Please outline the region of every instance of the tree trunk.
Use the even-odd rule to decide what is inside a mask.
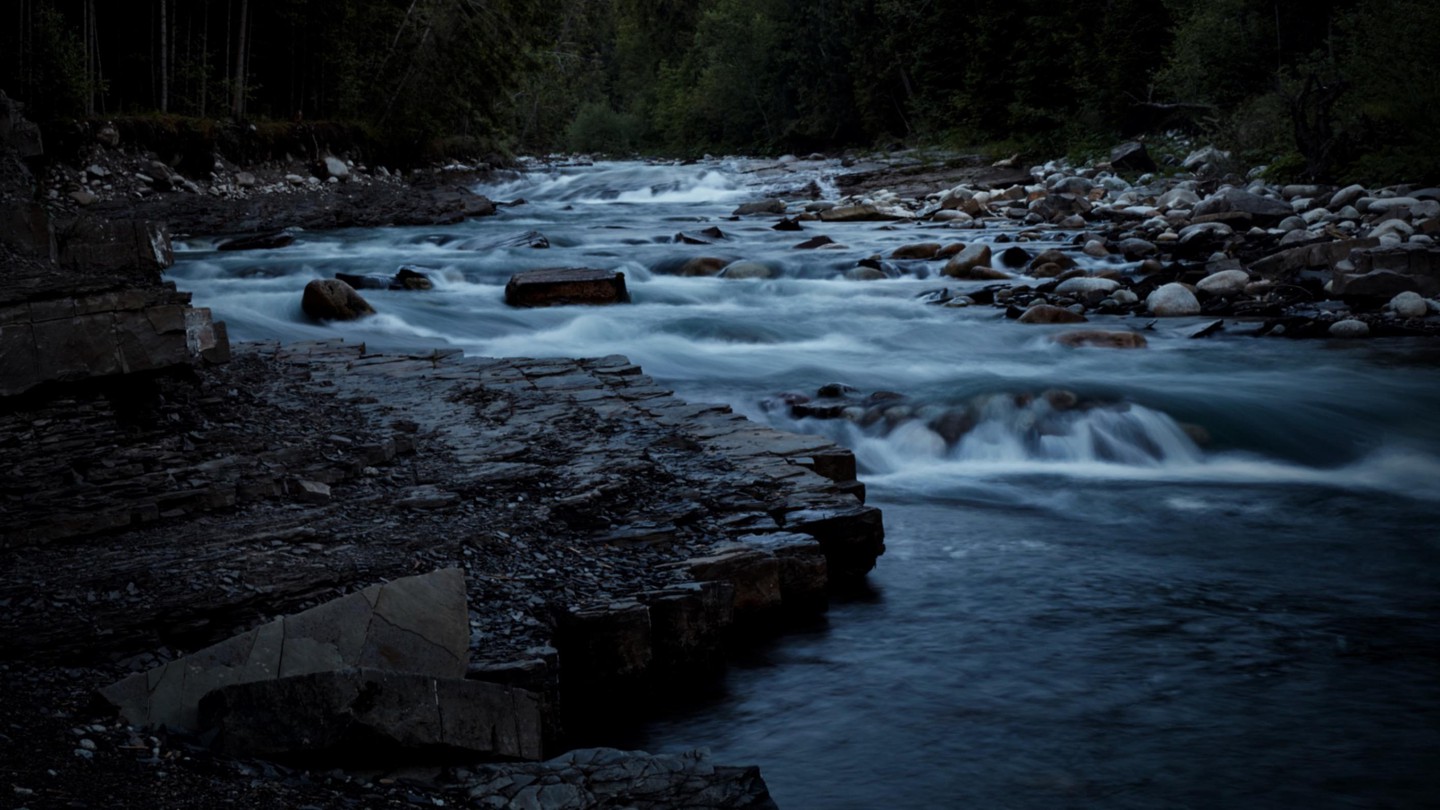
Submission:
[[[160,95],[159,108],[162,113],[168,112],[169,76],[169,49],[168,26],[168,12],[166,0],[160,0],[159,8],[160,40],[159,46],[160,54]]]
[[[248,8],[249,0],[241,0],[240,7],[238,42],[235,60],[234,93],[232,101],[232,116],[237,120],[243,118],[245,110],[245,104],[248,37]]]
[[[208,50],[209,13],[209,0],[203,0],[202,31],[200,50],[200,69],[199,76],[200,84],[198,106],[198,114],[200,118],[205,118],[210,64]]]

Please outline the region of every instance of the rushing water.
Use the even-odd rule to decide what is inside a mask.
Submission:
[[[903,278],[864,282],[841,278],[859,259],[912,241],[995,240],[1006,230],[954,231],[932,225],[806,224],[807,234],[773,232],[770,219],[726,220],[735,203],[758,197],[766,180],[738,163],[680,167],[614,164],[539,173],[481,191],[498,200],[527,199],[495,217],[448,227],[305,233],[293,247],[262,253],[218,253],[203,239],[188,244],[171,276],[242,339],[343,337],[382,349],[450,344],[482,356],[591,356],[623,352],[688,399],[729,402],[751,417],[791,429],[829,434],[856,451],[874,503],[885,509],[889,551],[871,577],[873,596],[834,606],[824,627],[783,639],[732,667],[723,697],[648,726],[623,742],[655,750],[707,745],[723,760],[758,763],[785,808],[970,807],[1417,807],[1440,801],[1440,348],[1411,341],[1299,342],[1229,333],[1189,340],[1200,321],[1158,322],[1145,350],[1068,349],[1049,340],[1061,327],[1021,326],[990,307],[944,308],[923,302],[926,290],[981,285],[922,277],[939,265],[914,264]],[[502,303],[504,281],[517,270],[553,266],[613,267],[625,271],[635,303],[626,307],[511,310]],[[352,324],[307,324],[298,307],[303,284],[338,271],[390,275],[403,263],[436,269],[436,292],[365,292],[381,315]],[[913,408],[870,423],[789,419],[767,399],[833,382],[906,393]],[[762,261],[779,271],[773,280],[682,278],[655,272],[697,255]],[[943,413],[964,413],[974,427],[955,443],[932,428]],[[728,236],[709,246],[676,244],[671,237],[718,225]],[[489,247],[532,229],[548,236],[550,249]],[[793,244],[822,233],[848,248],[800,252]],[[1072,391],[1083,407],[1054,408],[1042,393]],[[1202,448],[1189,425],[1210,434]]]

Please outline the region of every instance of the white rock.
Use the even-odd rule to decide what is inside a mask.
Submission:
[[[1392,233],[1402,237],[1408,237],[1414,234],[1416,229],[1408,223],[1399,219],[1390,219],[1382,222],[1371,230],[1370,236],[1375,237],[1380,237]]]
[[[285,180],[292,185],[303,185],[307,182],[305,178],[297,174],[285,174]]]
[[[1358,338],[1368,336],[1370,331],[1369,327],[1365,322],[1354,319],[1344,319],[1331,324],[1328,331],[1331,336],[1339,338]]]
[[[1074,277],[1061,282],[1055,289],[1056,293],[1067,295],[1082,294],[1096,292],[1108,294],[1114,291],[1120,286],[1118,282],[1112,279],[1093,277]]]
[[[1375,214],[1387,212],[1400,208],[1409,208],[1413,206],[1418,205],[1420,201],[1412,197],[1390,197],[1392,198],[1376,199],[1371,201],[1367,209],[1369,213]]]
[[[1156,201],[1155,206],[1163,210],[1173,208],[1192,208],[1200,202],[1200,198],[1195,192],[1181,188],[1175,188],[1159,197]]]
[[[1187,287],[1178,283],[1170,283],[1159,287],[1146,298],[1146,306],[1156,317],[1169,317],[1186,316],[1199,314],[1201,308],[1197,298]]]
[[[1139,298],[1133,291],[1126,289],[1116,289],[1109,297],[1120,305],[1130,305],[1138,302]]]
[[[1400,317],[1408,319],[1425,317],[1428,313],[1429,307],[1425,299],[1417,293],[1412,291],[1398,293],[1386,306]]]
[[[1363,186],[1356,184],[1336,191],[1329,201],[1329,207],[1333,209],[1341,208],[1352,204],[1362,197],[1366,195],[1367,191]]]
[[[1250,279],[1249,275],[1246,271],[1237,269],[1219,271],[1204,278],[1197,283],[1197,288],[1211,295],[1220,296],[1230,296],[1243,292]]]

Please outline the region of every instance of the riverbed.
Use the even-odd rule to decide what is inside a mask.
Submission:
[[[887,263],[887,280],[847,281],[858,261],[909,243],[1018,240],[1015,226],[958,230],[931,223],[804,223],[804,233],[773,231],[774,217],[728,218],[735,205],[812,182],[828,190],[837,165],[758,169],[755,163],[712,161],[686,166],[621,163],[546,169],[476,189],[505,205],[498,216],[448,226],[301,233],[290,248],[224,253],[203,237],[181,245],[170,277],[241,339],[347,338],[380,350],[450,345],[483,356],[628,356],[688,400],[725,402],[760,422],[833,437],[856,452],[871,501],[885,510],[889,550],[870,577],[871,593],[835,604],[822,626],[782,638],[733,665],[719,697],[619,735],[614,743],[665,751],[705,745],[726,761],[758,763],[781,807],[1170,807],[1421,806],[1440,794],[1440,436],[1440,346],[1419,340],[1303,341],[1248,336],[1242,323],[1194,340],[1205,319],[1097,319],[1093,326],[1143,332],[1147,349],[1066,348],[1052,337],[1072,327],[1019,325],[997,308],[936,306],[934,290],[969,291],[987,283],[938,278],[939,262]],[[623,307],[516,310],[503,305],[503,284],[516,270],[578,266],[622,270],[634,302]],[[363,291],[380,314],[355,323],[314,325],[299,310],[304,283],[339,272],[388,275],[403,265],[421,267],[436,283],[433,292]],[[904,396],[902,409],[861,420],[795,418],[776,398],[834,383]],[[696,255],[765,263],[772,279],[681,277],[668,273]],[[1075,231],[1050,231],[1026,249],[1064,248],[1085,266],[1135,270],[1120,259],[1091,259],[1071,247]],[[936,426],[947,412],[967,416],[959,440]],[[841,246],[811,251],[793,245],[820,234]]]

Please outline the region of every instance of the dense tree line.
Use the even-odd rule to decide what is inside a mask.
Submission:
[[[1121,137],[1180,128],[1202,134],[1291,176],[1434,177],[1440,164],[1440,84],[1429,74],[1440,53],[1440,4],[1429,0],[889,0],[550,0],[188,0],[151,0],[124,4],[91,0],[6,0],[0,87],[29,101],[42,119],[161,112],[200,117],[358,121],[388,141],[418,147],[455,137],[506,148],[690,154],[705,151],[802,151],[928,143],[1055,151],[1098,149]]]

